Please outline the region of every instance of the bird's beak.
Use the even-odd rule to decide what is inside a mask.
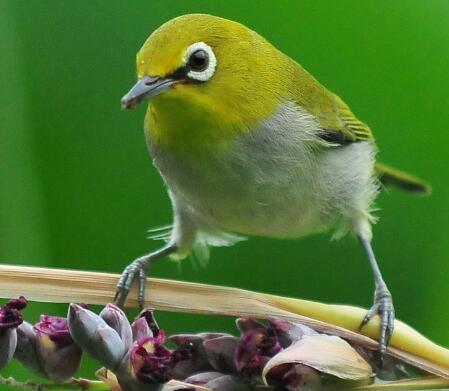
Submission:
[[[145,76],[140,79],[137,82],[130,90],[127,94],[122,97],[121,102],[121,107],[124,109],[131,109],[135,107],[145,98],[151,97],[159,94],[165,91],[177,81],[170,78],[166,78],[149,76]]]

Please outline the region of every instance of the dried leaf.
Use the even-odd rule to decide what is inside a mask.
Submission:
[[[303,364],[325,374],[332,375],[344,380],[358,381],[369,379],[372,375],[372,370],[369,364],[344,340],[336,336],[320,335],[310,336],[306,335],[294,343],[289,347],[276,355],[265,365],[263,372],[263,378],[266,383],[267,377],[270,371],[276,367],[286,364]]]
[[[109,386],[111,391],[122,391],[122,389],[120,386],[114,373],[107,369],[107,368],[104,367],[96,371],[96,376],[107,385]]]

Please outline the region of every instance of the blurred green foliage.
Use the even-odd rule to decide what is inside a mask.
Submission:
[[[434,195],[421,199],[394,191],[378,198],[380,222],[375,228],[374,245],[385,277],[394,296],[397,316],[438,342],[449,346],[449,175],[448,138],[449,118],[449,2],[445,0],[294,0],[288,1],[194,0],[73,1],[0,0],[0,262],[118,272],[134,258],[159,245],[146,239],[146,229],[171,222],[171,209],[164,186],[147,153],[142,130],[144,107],[132,112],[120,112],[119,99],[134,82],[134,55],[148,35],[164,21],[184,13],[205,12],[240,21],[258,32],[295,59],[332,90],[339,94],[375,132],[382,161],[424,177],[434,185]],[[353,237],[331,244],[327,234],[292,242],[255,238],[231,248],[214,249],[209,267],[197,269],[187,260],[179,268],[172,262],[160,262],[152,268],[153,276],[227,285],[316,300],[370,306],[373,288],[371,269]],[[207,329],[232,329],[232,320],[160,313],[159,320],[169,332]],[[33,321],[41,312],[64,313],[67,307],[33,303],[26,314]],[[90,362],[81,373],[90,377],[96,364]],[[6,373],[18,374],[19,366],[14,363]]]

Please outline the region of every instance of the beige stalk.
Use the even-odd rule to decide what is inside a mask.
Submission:
[[[260,318],[275,316],[305,324],[319,331],[339,336],[368,348],[377,349],[377,342],[373,338],[377,338],[379,325],[378,318],[359,332],[359,325],[367,310],[362,308],[345,305],[327,304],[260,293],[228,287],[151,278],[147,280],[146,305],[157,310],[203,314],[237,316],[249,316]],[[0,298],[12,298],[22,295],[32,301],[61,303],[78,302],[102,305],[113,301],[116,284],[119,276],[114,274],[72,270],[30,267],[11,265],[0,265]],[[398,319],[395,323],[395,329],[387,353],[410,364],[435,375],[449,379],[449,350],[434,343]],[[135,286],[125,306],[131,307],[137,306]]]

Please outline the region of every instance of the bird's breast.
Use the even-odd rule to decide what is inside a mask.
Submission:
[[[180,153],[149,142],[154,161],[165,181],[173,197],[188,207],[192,214],[193,218],[222,230],[254,235],[281,237],[296,237],[321,230],[328,224],[329,217],[320,205],[325,196],[315,178],[318,162],[313,146],[320,141],[313,135],[317,128],[312,118],[301,112],[291,104],[286,104],[274,116],[252,131],[236,136],[228,147],[216,152],[192,155]]]

